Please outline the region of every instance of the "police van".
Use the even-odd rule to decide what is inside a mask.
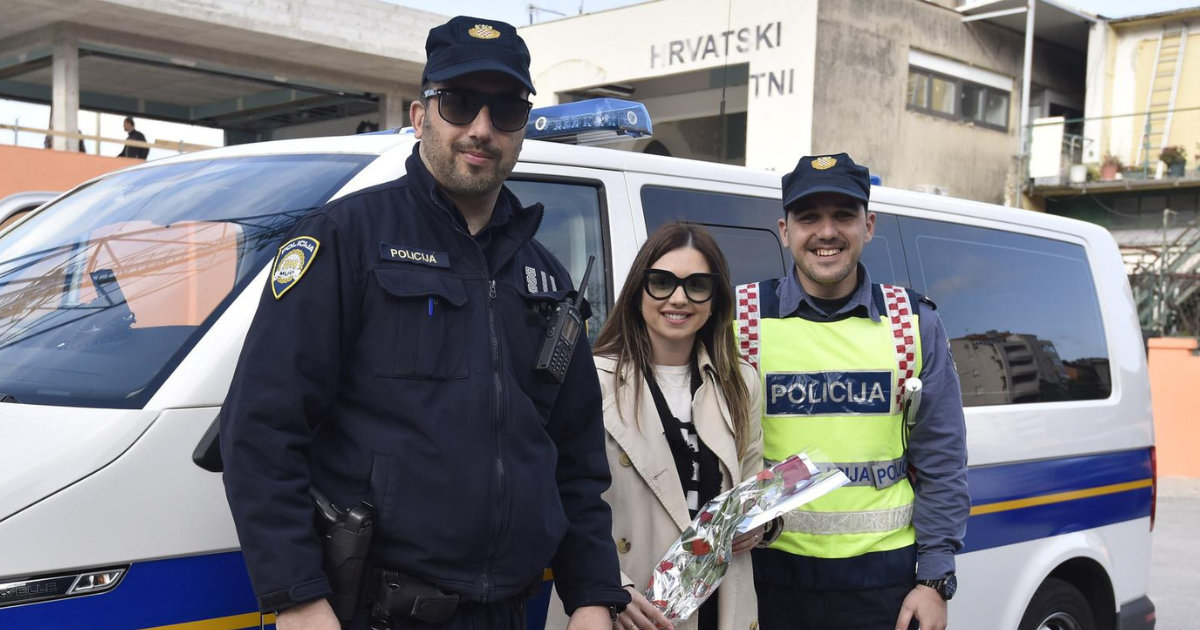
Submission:
[[[393,133],[242,145],[159,160],[93,179],[10,226],[0,242],[0,628],[28,630],[235,630],[270,625],[274,617],[258,614],[222,486],[213,425],[281,238],[300,217],[328,201],[399,176],[415,141],[410,133]],[[870,207],[879,217],[864,259],[873,281],[908,286],[938,302],[962,384],[969,439],[971,515],[958,569],[959,590],[949,607],[951,628],[980,630],[1125,630],[1154,627],[1154,608],[1147,595],[1156,480],[1151,408],[1145,352],[1124,267],[1113,238],[1099,226],[1058,217],[875,186]],[[587,331],[593,338],[606,317],[640,244],[662,223],[681,218],[705,225],[722,245],[737,284],[783,276],[793,265],[774,228],[782,214],[779,175],[751,169],[538,140],[567,133],[586,143],[606,134],[648,132],[647,112],[635,104],[609,103],[581,112],[568,105],[533,115],[523,153],[508,184],[522,200],[547,206],[538,237],[580,279],[589,256],[597,257],[586,294],[594,309]],[[530,628],[541,628],[549,585],[538,605],[530,605]]]

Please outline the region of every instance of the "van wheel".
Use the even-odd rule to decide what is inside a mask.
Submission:
[[[1019,630],[1096,630],[1094,617],[1088,602],[1079,590],[1065,581],[1054,578],[1047,578],[1035,593],[1019,625]]]

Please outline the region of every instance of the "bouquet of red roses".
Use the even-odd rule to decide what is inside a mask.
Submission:
[[[838,468],[830,466],[826,471],[814,464],[806,452],[801,452],[760,472],[757,476],[743,482],[705,504],[691,524],[670,548],[653,572],[645,596],[673,622],[687,620],[718,586],[727,572],[732,556],[733,539],[736,535],[758,527],[847,483],[848,479]]]

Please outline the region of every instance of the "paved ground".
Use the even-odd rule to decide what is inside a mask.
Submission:
[[[1200,627],[1200,479],[1161,478],[1159,482],[1157,516],[1154,534],[1149,594],[1157,609],[1157,630],[1193,630]]]

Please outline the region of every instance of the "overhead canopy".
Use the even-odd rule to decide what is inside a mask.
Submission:
[[[1087,51],[1090,27],[1097,21],[1096,17],[1052,0],[1037,0],[1034,29],[1035,38],[1056,43],[1083,52]],[[981,0],[966,4],[957,9],[963,16],[963,22],[984,21],[1025,35],[1026,29],[1028,0]]]
[[[185,0],[160,0],[150,3],[133,0],[5,0],[0,3],[0,98],[50,103],[54,82],[52,68],[55,43],[68,38],[78,47],[78,104],[83,108],[233,129],[275,127],[376,111],[384,94],[415,96],[425,58],[423,46],[427,30],[446,18],[376,0],[348,0],[338,3],[304,0],[283,3],[251,3],[238,0],[211,0],[202,4]]]

